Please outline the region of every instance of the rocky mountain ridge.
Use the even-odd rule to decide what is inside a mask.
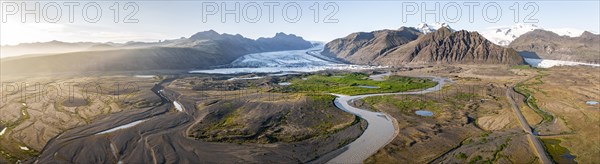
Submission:
[[[508,46],[518,51],[523,55],[530,58],[537,58],[557,60],[572,61],[590,63],[600,63],[600,35],[585,31],[578,37],[571,37],[557,34],[553,32],[539,29],[523,34],[516,39]]]
[[[410,64],[506,64],[513,65],[523,63],[523,60],[516,51],[496,45],[486,39],[477,32],[469,32],[464,30],[458,31],[454,31],[446,27],[442,27],[436,31],[424,34],[414,28],[403,27],[397,30],[383,30],[385,35],[381,35],[382,31],[376,31],[368,33],[354,33],[343,38],[337,39],[327,44],[322,54],[334,57],[355,64],[364,64],[394,66]]]

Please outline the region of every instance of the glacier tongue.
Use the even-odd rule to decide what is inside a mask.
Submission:
[[[250,73],[263,73],[292,72],[312,72],[331,69],[342,70],[356,70],[367,69],[384,68],[380,66],[368,66],[345,64],[341,64],[335,60],[320,54],[324,47],[324,46],[321,42],[312,48],[304,50],[296,50],[269,52],[257,53],[245,55],[235,60],[230,64],[231,68],[224,68],[204,70],[197,70],[189,71],[189,73],[225,74]]]
[[[230,65],[233,67],[241,68],[246,67],[254,68],[263,67],[297,67],[318,66],[322,66],[334,63],[324,60],[313,55],[307,54],[312,51],[316,51],[320,52],[323,48],[323,44],[320,44],[312,48],[305,50],[278,51],[273,52],[269,52],[257,53],[245,55],[233,61]]]
[[[528,58],[524,58],[525,62],[534,67],[543,68],[549,68],[555,66],[575,66],[579,65],[596,67],[600,67],[600,64],[587,63],[579,62],[568,61],[554,60],[542,59]]]
[[[384,66],[370,66],[360,65],[338,64],[330,64],[332,65],[319,66],[297,67],[271,67],[249,68],[223,68],[219,69],[201,70],[197,70],[189,71],[189,73],[194,73],[217,74],[228,74],[249,73],[272,73],[285,72],[289,73],[292,72],[313,72],[325,70],[362,70],[369,69],[388,68]]]

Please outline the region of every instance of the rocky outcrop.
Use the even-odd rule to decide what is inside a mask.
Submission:
[[[393,50],[399,46],[410,42],[418,38],[422,34],[416,29],[403,27],[397,30],[382,30],[370,32],[360,32],[351,34],[343,38],[336,39],[326,44],[322,54],[325,55],[335,57],[347,62],[358,64],[369,64],[376,58]]]

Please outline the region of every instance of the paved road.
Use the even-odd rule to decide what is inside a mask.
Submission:
[[[514,100],[513,96],[515,93],[512,87],[507,89],[506,94],[507,97],[512,106],[513,110],[516,114],[522,128],[527,134],[530,142],[533,147],[534,151],[542,162],[542,163],[547,164],[554,163],[550,159],[545,150],[541,142],[536,133],[534,133],[531,127],[528,123],[527,121],[522,114],[520,109],[516,102]]]
[[[394,118],[384,113],[378,112],[373,112],[366,110],[353,107],[348,103],[351,101],[367,97],[389,95],[418,94],[422,94],[437,91],[441,89],[449,79],[438,77],[427,77],[439,83],[435,86],[422,91],[374,94],[351,96],[340,95],[334,94],[334,95],[338,96],[334,101],[335,105],[342,110],[360,117],[364,119],[368,122],[368,126],[361,136],[353,142],[339,149],[343,150],[343,152],[329,161],[328,163],[361,163],[386,145],[394,139],[398,133],[397,123]]]

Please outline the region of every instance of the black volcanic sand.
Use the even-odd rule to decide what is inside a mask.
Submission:
[[[87,125],[71,129],[50,140],[38,158],[25,162],[52,163],[116,163],[120,161],[127,163],[201,163],[206,162],[229,163],[297,163],[308,162],[336,149],[352,141],[359,136],[366,125],[365,121],[360,121],[337,131],[302,140],[289,140],[292,142],[270,142],[262,143],[260,137],[252,138],[246,143],[235,143],[218,141],[212,142],[195,137],[187,131],[197,132],[198,128],[189,128],[199,120],[212,117],[215,121],[223,118],[208,116],[221,109],[216,106],[212,109],[206,109],[196,110],[196,100],[179,94],[179,93],[163,87],[163,83],[169,83],[173,79],[162,82],[151,90],[161,97],[163,103],[159,106],[126,111],[111,114]],[[136,126],[104,134],[97,133],[119,126],[133,122],[139,120],[146,120]],[[185,111],[181,112],[174,111],[173,103],[169,100],[176,100],[184,106]],[[266,126],[253,122],[247,127],[262,129],[271,129],[278,126]],[[306,117],[291,115],[297,119],[310,119]],[[274,113],[272,118],[281,116]],[[256,108],[250,112],[265,108]],[[219,102],[213,103],[208,104],[219,105]],[[250,107],[258,105],[250,103]],[[241,102],[242,106],[247,103]]]

